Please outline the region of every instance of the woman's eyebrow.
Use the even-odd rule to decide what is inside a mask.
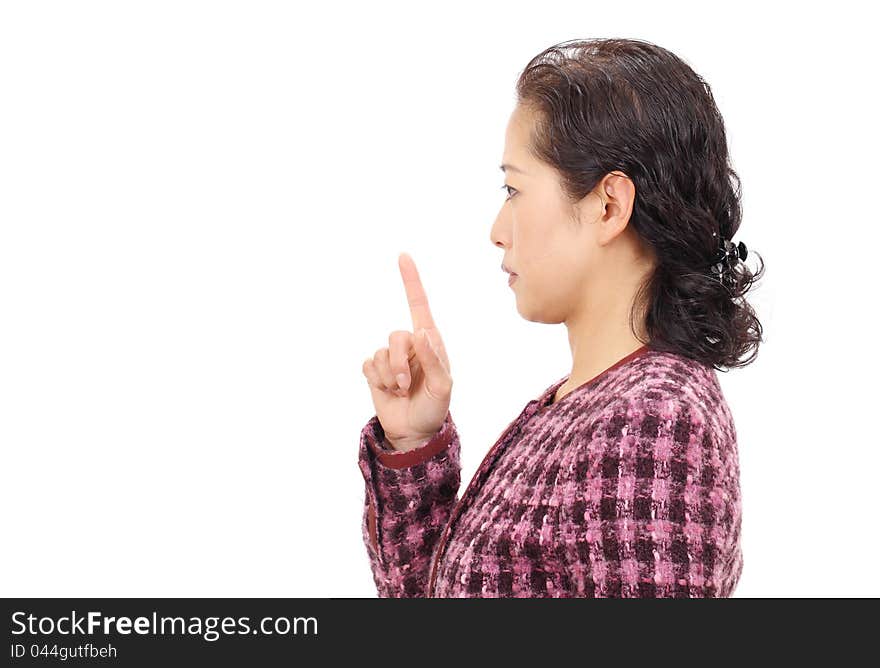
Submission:
[[[505,172],[508,170],[516,172],[523,174],[527,174],[525,171],[515,166],[510,164],[505,163],[500,165],[500,169]]]

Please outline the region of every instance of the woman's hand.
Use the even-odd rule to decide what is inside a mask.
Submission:
[[[449,362],[442,339],[433,321],[426,296],[414,262],[408,254],[403,253],[397,258],[412,317],[413,331],[401,330],[389,334],[389,346],[377,350],[373,357],[365,360],[362,370],[370,388],[376,413],[389,443],[397,450],[409,450],[425,443],[441,428],[448,411],[451,397],[452,381]]]

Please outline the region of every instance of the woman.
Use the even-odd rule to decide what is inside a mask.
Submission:
[[[566,324],[573,358],[572,370],[527,404],[487,454],[464,493],[460,495],[460,442],[449,409],[452,381],[449,361],[413,261],[402,253],[399,263],[412,314],[413,332],[397,330],[363,367],[377,412],[360,434],[359,466],[367,483],[362,531],[378,593],[383,597],[728,597],[734,591],[742,572],[740,483],[736,430],[714,370],[751,363],[761,339],[761,325],[743,296],[757,277],[745,267],[746,247],[731,241],[741,222],[739,179],[729,164],[724,127],[708,85],[674,54],[648,42],[618,38],[559,43],[533,58],[517,82],[517,104],[508,123],[502,167],[508,196],[491,230],[491,241],[500,248],[520,314],[530,321]]]

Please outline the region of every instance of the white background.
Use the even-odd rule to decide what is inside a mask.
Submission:
[[[571,369],[566,330],[521,319],[488,233],[504,197],[499,165],[518,72],[544,47],[571,38],[609,36],[646,39],[674,51],[709,81],[726,124],[733,164],[743,181],[744,220],[737,237],[765,258],[768,272],[751,297],[765,328],[765,342],[754,365],[718,375],[736,421],[741,456],[744,571],[734,596],[879,596],[875,324],[877,248],[876,40],[863,3],[763,3],[758,4],[545,2],[416,3],[152,2],[7,2],[0,10],[0,596],[376,596],[359,527],[365,486],[356,464],[358,435],[374,411],[360,366],[398,328],[412,328],[396,261],[402,250],[415,258],[450,355],[455,385],[451,408],[462,438],[462,492],[488,448],[525,403]]]

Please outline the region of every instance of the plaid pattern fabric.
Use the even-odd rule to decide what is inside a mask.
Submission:
[[[362,532],[379,597],[729,597],[743,572],[739,464],[734,422],[713,369],[689,359],[643,346],[556,402],[551,403],[565,375],[527,405],[488,452],[463,494],[460,490],[460,441],[451,413],[431,441],[416,450],[398,453],[385,444],[382,426],[374,415],[361,432],[359,464],[366,483]]]

